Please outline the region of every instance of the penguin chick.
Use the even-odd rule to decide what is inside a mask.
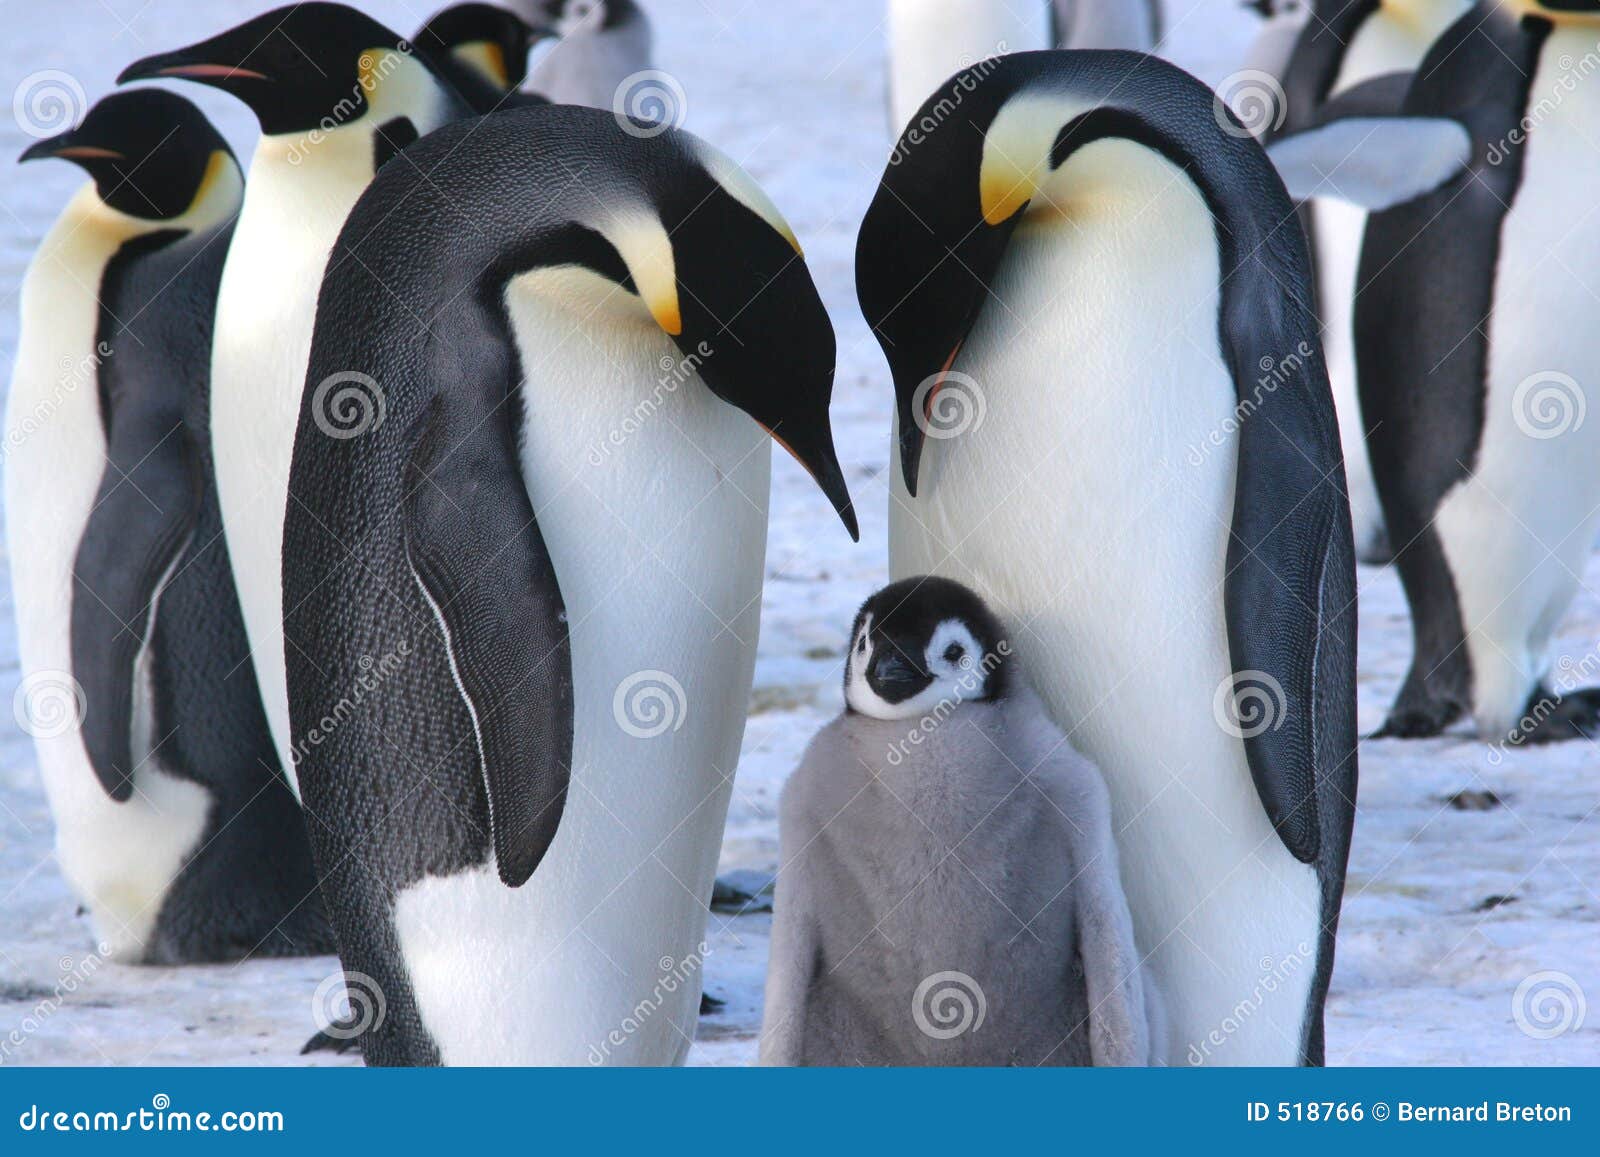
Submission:
[[[519,0],[517,6],[531,25],[554,32],[560,40],[533,64],[527,87],[554,103],[584,105],[601,108],[628,107],[630,92],[623,85],[638,73],[651,69],[652,33],[648,17],[633,0]],[[660,89],[646,82],[634,97],[635,101]]]
[[[1119,877],[1107,789],[1094,766],[1072,749],[1015,669],[1013,651],[996,617],[973,591],[947,579],[924,576],[897,581],[866,600],[853,625],[844,685],[846,711],[817,734],[783,790],[780,806],[780,857],[761,1049],[762,1063],[778,1065],[1139,1065],[1164,1063],[1165,1025],[1148,975],[1142,970]]]

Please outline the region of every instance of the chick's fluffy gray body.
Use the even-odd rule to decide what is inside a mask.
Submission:
[[[1001,701],[965,703],[925,730],[923,719],[883,721],[850,712],[820,730],[784,789],[779,813],[783,868],[778,881],[762,1051],[764,1064],[1061,1065],[1160,1063],[1149,1053],[1160,1011],[1141,971],[1111,838],[1108,794],[1097,770],[1066,743],[1032,694],[1020,689]],[[953,971],[969,978],[927,984],[918,1014],[913,1007],[926,978]],[[963,1012],[953,994],[964,987],[972,1012]],[[952,996],[940,1012],[938,992],[947,986]],[[946,1037],[964,1018],[972,1022],[964,1032]]]

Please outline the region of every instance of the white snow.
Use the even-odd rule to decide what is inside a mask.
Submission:
[[[757,681],[721,859],[724,870],[776,866],[776,794],[810,734],[838,709],[843,639],[857,604],[884,579],[890,393],[885,365],[855,306],[852,264],[855,233],[889,150],[880,8],[870,0],[647,0],[656,25],[657,63],[684,86],[690,128],[730,153],[764,186],[795,228],[839,334],[839,364],[833,418],[841,458],[861,513],[863,543],[853,547],[813,485],[787,458],[776,463]],[[1600,1062],[1600,1011],[1584,1027],[1544,1040],[1516,1027],[1512,1001],[1519,984],[1538,973],[1561,973],[1600,1001],[1600,775],[1588,744],[1500,754],[1460,734],[1429,742],[1364,744],[1360,806],[1327,1030],[1331,1064],[1571,1064]],[[51,825],[26,737],[9,725],[0,730],[0,1064],[292,1064],[312,1027],[312,992],[337,966],[333,958],[182,969],[82,965],[93,944],[51,854]],[[197,40],[265,5],[232,0],[197,7],[177,0],[59,0],[10,21],[0,66],[0,94],[46,68],[68,71],[93,100],[130,58]],[[707,986],[728,1008],[702,1022],[692,1064],[750,1064],[755,1055],[769,917],[712,915]],[[9,365],[16,340],[16,288],[29,255],[78,177],[65,164],[9,165],[29,141],[9,116],[0,122],[0,365]],[[1410,645],[1404,601],[1391,571],[1362,569],[1360,726],[1374,730],[1403,673]],[[1234,0],[1168,0],[1171,55],[1213,84],[1235,68],[1253,22]],[[1559,635],[1562,652],[1580,663],[1600,636],[1600,562]],[[186,85],[247,157],[254,128],[229,99]],[[18,681],[8,580],[0,581],[0,710]],[[427,0],[389,0],[368,5],[375,16],[409,32],[432,11]],[[1457,811],[1444,798],[1462,790],[1495,791],[1506,805],[1490,811]],[[1143,725],[1160,726],[1158,697]]]

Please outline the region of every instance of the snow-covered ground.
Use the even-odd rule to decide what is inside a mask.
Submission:
[[[722,856],[722,869],[772,870],[776,863],[775,803],[782,782],[810,734],[838,709],[842,639],[857,603],[884,579],[889,400],[886,367],[854,304],[852,261],[855,232],[888,153],[881,11],[875,0],[648,0],[657,27],[658,63],[684,86],[690,127],[738,159],[765,186],[796,228],[839,335],[839,367],[833,417],[839,450],[862,517],[862,544],[853,547],[810,482],[785,458],[777,460],[757,681]],[[1600,1063],[1600,1016],[1549,1039],[1517,1027],[1512,998],[1530,976],[1525,1005],[1549,979],[1574,1002],[1600,990],[1600,762],[1587,744],[1500,754],[1460,735],[1424,743],[1367,742],[1362,749],[1360,807],[1327,1029],[1330,1064]],[[27,739],[8,722],[0,731],[0,1042],[15,1029],[22,1043],[0,1050],[0,1063],[301,1063],[296,1051],[311,1029],[311,992],[337,967],[333,958],[174,970],[84,964],[92,938],[51,856],[51,825]],[[0,53],[0,93],[41,69],[65,70],[95,99],[127,60],[205,36],[262,5],[232,0],[198,6],[179,0],[12,0]],[[706,987],[728,1006],[702,1023],[691,1062],[724,1066],[754,1060],[769,917],[712,915]],[[30,140],[0,115],[0,366],[16,347],[16,287],[34,246],[78,178],[66,165],[9,165]],[[1405,606],[1392,572],[1362,569],[1360,726],[1375,729],[1406,665],[1409,643]],[[1235,0],[1168,0],[1171,56],[1214,84],[1236,67],[1252,22]],[[1600,637],[1600,561],[1562,632],[1563,652],[1580,660]],[[191,86],[187,88],[247,156],[254,128],[235,103]],[[0,588],[0,705],[18,681],[8,579]],[[385,0],[366,5],[396,29],[412,30],[435,6],[428,0]],[[1461,792],[1493,792],[1501,806],[1469,811],[1447,802]]]

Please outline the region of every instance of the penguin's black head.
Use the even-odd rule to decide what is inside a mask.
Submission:
[[[512,11],[490,3],[461,3],[444,9],[429,19],[412,39],[413,46],[438,66],[449,60],[471,69],[503,93],[520,88],[527,76],[529,50],[537,40],[554,32],[531,27]]]
[[[1010,645],[998,620],[979,595],[958,582],[934,576],[919,576],[895,582],[872,595],[862,606],[852,627],[844,683],[847,710],[882,719],[904,719],[924,716],[944,702],[953,707],[965,701],[1002,699],[1007,690]]]
[[[278,8],[195,45],[138,60],[123,71],[117,82],[166,78],[188,79],[226,91],[246,104],[255,114],[264,135],[303,133],[353,122],[366,115],[370,98],[390,66],[411,57],[410,47],[398,35],[356,10],[341,4],[317,2]]]
[[[990,219],[977,177],[984,158],[986,133],[1012,89],[995,81],[985,69],[995,62],[985,60],[935,92],[908,124],[895,148],[858,234],[855,264],[858,302],[891,367],[897,398],[901,468],[910,495],[916,495],[918,468],[929,414],[961,345],[990,295],[988,280],[1008,245],[1019,214]]]
[[[542,0],[539,9],[546,24],[559,36],[566,36],[578,31],[593,31],[617,28],[639,17],[641,13],[633,0]]]
[[[110,95],[95,103],[79,127],[33,144],[20,157],[21,162],[56,157],[78,164],[94,180],[99,197],[114,210],[146,220],[170,220],[184,215],[194,204],[216,165],[236,166],[228,146],[203,113],[190,102],[173,93],[152,89]]]
[[[670,242],[676,287],[670,306],[652,305],[652,311],[709,389],[724,401],[744,411],[799,461],[829,498],[853,539],[860,537],[857,520],[833,444],[829,413],[837,347],[832,327],[794,235],[765,195],[732,161],[699,143],[698,164],[692,174],[656,189],[655,211]]]

